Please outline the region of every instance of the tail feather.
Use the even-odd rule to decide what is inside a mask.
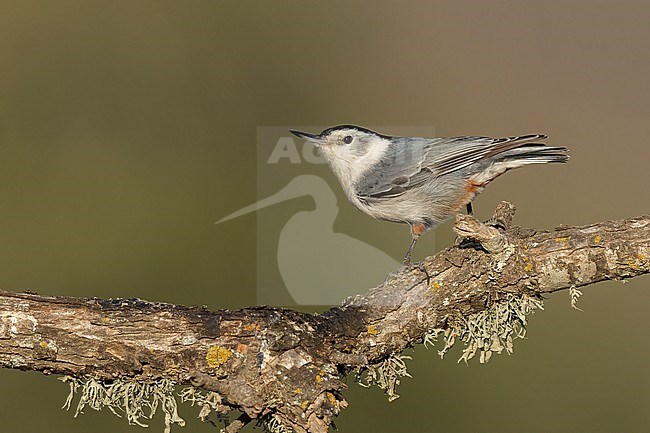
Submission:
[[[530,144],[524,146],[509,150],[500,154],[496,157],[498,162],[515,162],[519,161],[523,165],[537,163],[545,163],[558,162],[565,163],[569,161],[568,149],[564,147],[554,147],[537,144]]]
[[[492,162],[482,171],[471,177],[472,181],[478,184],[485,185],[508,170],[532,164],[561,163],[565,163],[569,161],[568,149],[563,147],[552,147],[537,143],[531,143],[499,153],[492,158]]]

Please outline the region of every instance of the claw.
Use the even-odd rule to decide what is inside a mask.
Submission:
[[[403,267],[404,270],[411,271],[417,270],[425,274],[426,278],[427,285],[431,284],[430,283],[431,277],[425,267],[422,263],[418,263],[414,264],[409,263],[407,266],[406,263]]]

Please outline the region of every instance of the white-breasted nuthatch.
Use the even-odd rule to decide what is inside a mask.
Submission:
[[[326,129],[319,134],[314,134],[292,130],[291,133],[316,145],[333,170],[349,200],[355,207],[375,219],[406,223],[410,224],[411,242],[403,260],[404,265],[410,265],[411,253],[419,237],[428,230],[438,225],[465,208],[471,214],[471,201],[490,182],[508,170],[526,165],[568,161],[568,150],[564,147],[551,147],[539,142],[548,136],[535,134],[495,139],[481,136],[467,136],[443,138],[418,138],[387,136],[362,127],[350,125],[342,125]]]

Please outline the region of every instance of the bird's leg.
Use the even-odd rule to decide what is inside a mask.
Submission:
[[[460,246],[462,247],[467,245],[467,239],[461,237],[457,235],[455,238],[454,243],[455,246]],[[466,204],[467,215],[473,216],[473,210],[472,203],[471,201]]]
[[[412,236],[412,238],[410,244],[406,253],[403,259],[403,266],[408,268],[411,264],[411,254],[417,241],[419,236]]]
[[[426,281],[428,286],[430,280],[430,276],[425,267],[420,263],[416,265],[412,265],[411,260],[411,254],[419,237],[425,232],[427,228],[424,224],[420,223],[411,224],[411,241],[408,249],[404,257],[403,262],[403,268],[414,268],[419,270],[426,275]]]
[[[416,243],[419,238],[426,230],[426,226],[421,223],[415,223],[410,225],[411,231],[411,241],[408,249],[404,257],[403,262],[403,266],[407,267],[411,266],[411,255]]]

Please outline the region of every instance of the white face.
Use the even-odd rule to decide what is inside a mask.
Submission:
[[[315,142],[330,165],[339,178],[342,184],[351,184],[381,158],[389,144],[389,140],[383,136],[373,133],[350,128],[327,130],[319,136],[319,140]]]
[[[382,147],[382,142],[385,141],[380,135],[349,128],[351,129],[337,129],[327,132],[327,129],[320,137],[320,141],[316,143],[324,152],[332,156],[337,156],[346,159],[352,159],[357,161],[372,153],[377,146]]]

